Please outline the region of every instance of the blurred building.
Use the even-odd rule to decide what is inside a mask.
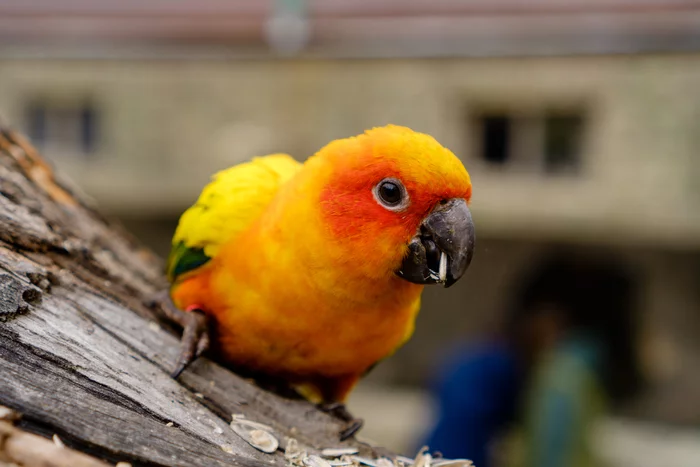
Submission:
[[[640,286],[639,308],[640,348],[651,383],[637,410],[649,419],[700,424],[700,361],[700,6],[700,2],[676,0],[432,0],[317,0],[236,0],[91,2],[84,0],[0,0],[0,116],[27,133],[49,158],[99,202],[103,210],[119,218],[163,255],[178,216],[192,202],[212,172],[257,155],[283,150],[303,160],[330,140],[391,122],[430,133],[464,159],[474,181],[473,211],[477,227],[478,251],[466,279],[450,290],[428,289],[415,338],[371,377],[378,383],[421,385],[447,343],[481,334],[496,323],[507,302],[514,278],[553,244],[569,245],[576,254],[601,256],[626,263]]]

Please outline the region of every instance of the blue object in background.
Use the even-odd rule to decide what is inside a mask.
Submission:
[[[424,443],[430,447],[431,452],[440,451],[445,458],[464,458],[471,459],[477,467],[489,467],[489,449],[495,439],[508,428],[510,423],[515,419],[517,402],[520,391],[520,375],[515,355],[506,343],[494,340],[482,342],[461,348],[448,358],[433,393],[439,404],[438,420],[433,430]]]

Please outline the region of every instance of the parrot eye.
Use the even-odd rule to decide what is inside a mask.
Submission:
[[[373,190],[375,198],[382,206],[390,210],[395,211],[404,209],[408,203],[408,196],[404,187],[398,179],[385,179],[378,183]]]

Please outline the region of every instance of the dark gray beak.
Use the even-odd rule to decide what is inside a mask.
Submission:
[[[442,283],[447,287],[451,286],[464,274],[472,259],[475,241],[475,235],[473,221],[465,199],[455,198],[440,203],[433,210],[422,222],[418,232],[411,240],[409,244],[409,251],[396,275],[408,281],[419,284],[429,284]]]

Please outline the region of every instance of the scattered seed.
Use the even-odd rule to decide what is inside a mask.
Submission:
[[[231,427],[235,423],[239,423],[239,424],[248,426],[252,428],[255,428],[272,432],[274,430],[270,426],[260,423],[248,420],[247,420],[243,414],[233,414],[232,417]]]
[[[351,459],[355,462],[372,467],[377,467],[377,465],[375,461],[371,459],[366,458],[357,456],[352,456]]]
[[[286,445],[284,454],[285,458],[289,460],[294,459],[300,456],[302,452],[301,451],[297,440],[293,438],[289,438]]]
[[[331,467],[331,465],[325,460],[318,456],[314,455],[309,455],[311,456],[304,457],[303,460],[304,465],[308,467]]]
[[[171,420],[171,422],[166,423],[166,427],[170,427],[174,426],[174,424]]]
[[[340,457],[346,455],[352,455],[357,454],[360,450],[353,448],[328,448],[321,451],[322,456],[331,458],[335,458]]]
[[[336,467],[354,465],[353,461],[346,459],[341,458],[340,460],[329,460],[328,462],[331,466]]]
[[[442,460],[438,462],[432,464],[432,467],[471,467],[474,465],[472,461],[467,459],[450,459],[448,460]]]
[[[131,464],[127,462],[118,462],[115,467],[132,467],[132,464]]]
[[[428,452],[428,447],[424,446],[418,453],[415,459],[414,466],[417,467],[431,467],[432,457]]]
[[[278,441],[273,435],[266,431],[262,430],[254,430],[250,432],[250,434],[252,439],[255,444],[253,445],[266,452],[274,452],[279,445]]]
[[[250,425],[246,426],[242,420],[234,420],[231,424],[231,429],[252,446],[263,452],[272,453],[276,451],[279,445],[278,440],[269,432],[262,429],[256,428],[251,429]]]
[[[196,392],[198,393],[194,393],[194,396],[201,399],[205,397],[204,396],[202,393]]]
[[[440,260],[439,265],[439,281],[444,283],[446,281],[447,267],[447,259],[446,254],[445,252],[441,252]]]
[[[220,446],[223,451],[229,454],[233,454],[234,451],[233,450],[232,446],[231,446],[227,444],[223,444]]]
[[[14,412],[10,409],[6,407],[2,406],[0,406],[0,420],[10,420],[15,417],[14,416]]]
[[[222,428],[218,426],[217,425],[214,429],[214,432],[217,434],[223,434],[223,432],[224,432]]]
[[[148,325],[151,330],[155,332],[160,331],[161,329],[160,325],[157,322],[153,321],[149,321]]]
[[[61,448],[64,448],[65,446],[65,445],[56,433],[52,437],[52,439],[55,445]]]

